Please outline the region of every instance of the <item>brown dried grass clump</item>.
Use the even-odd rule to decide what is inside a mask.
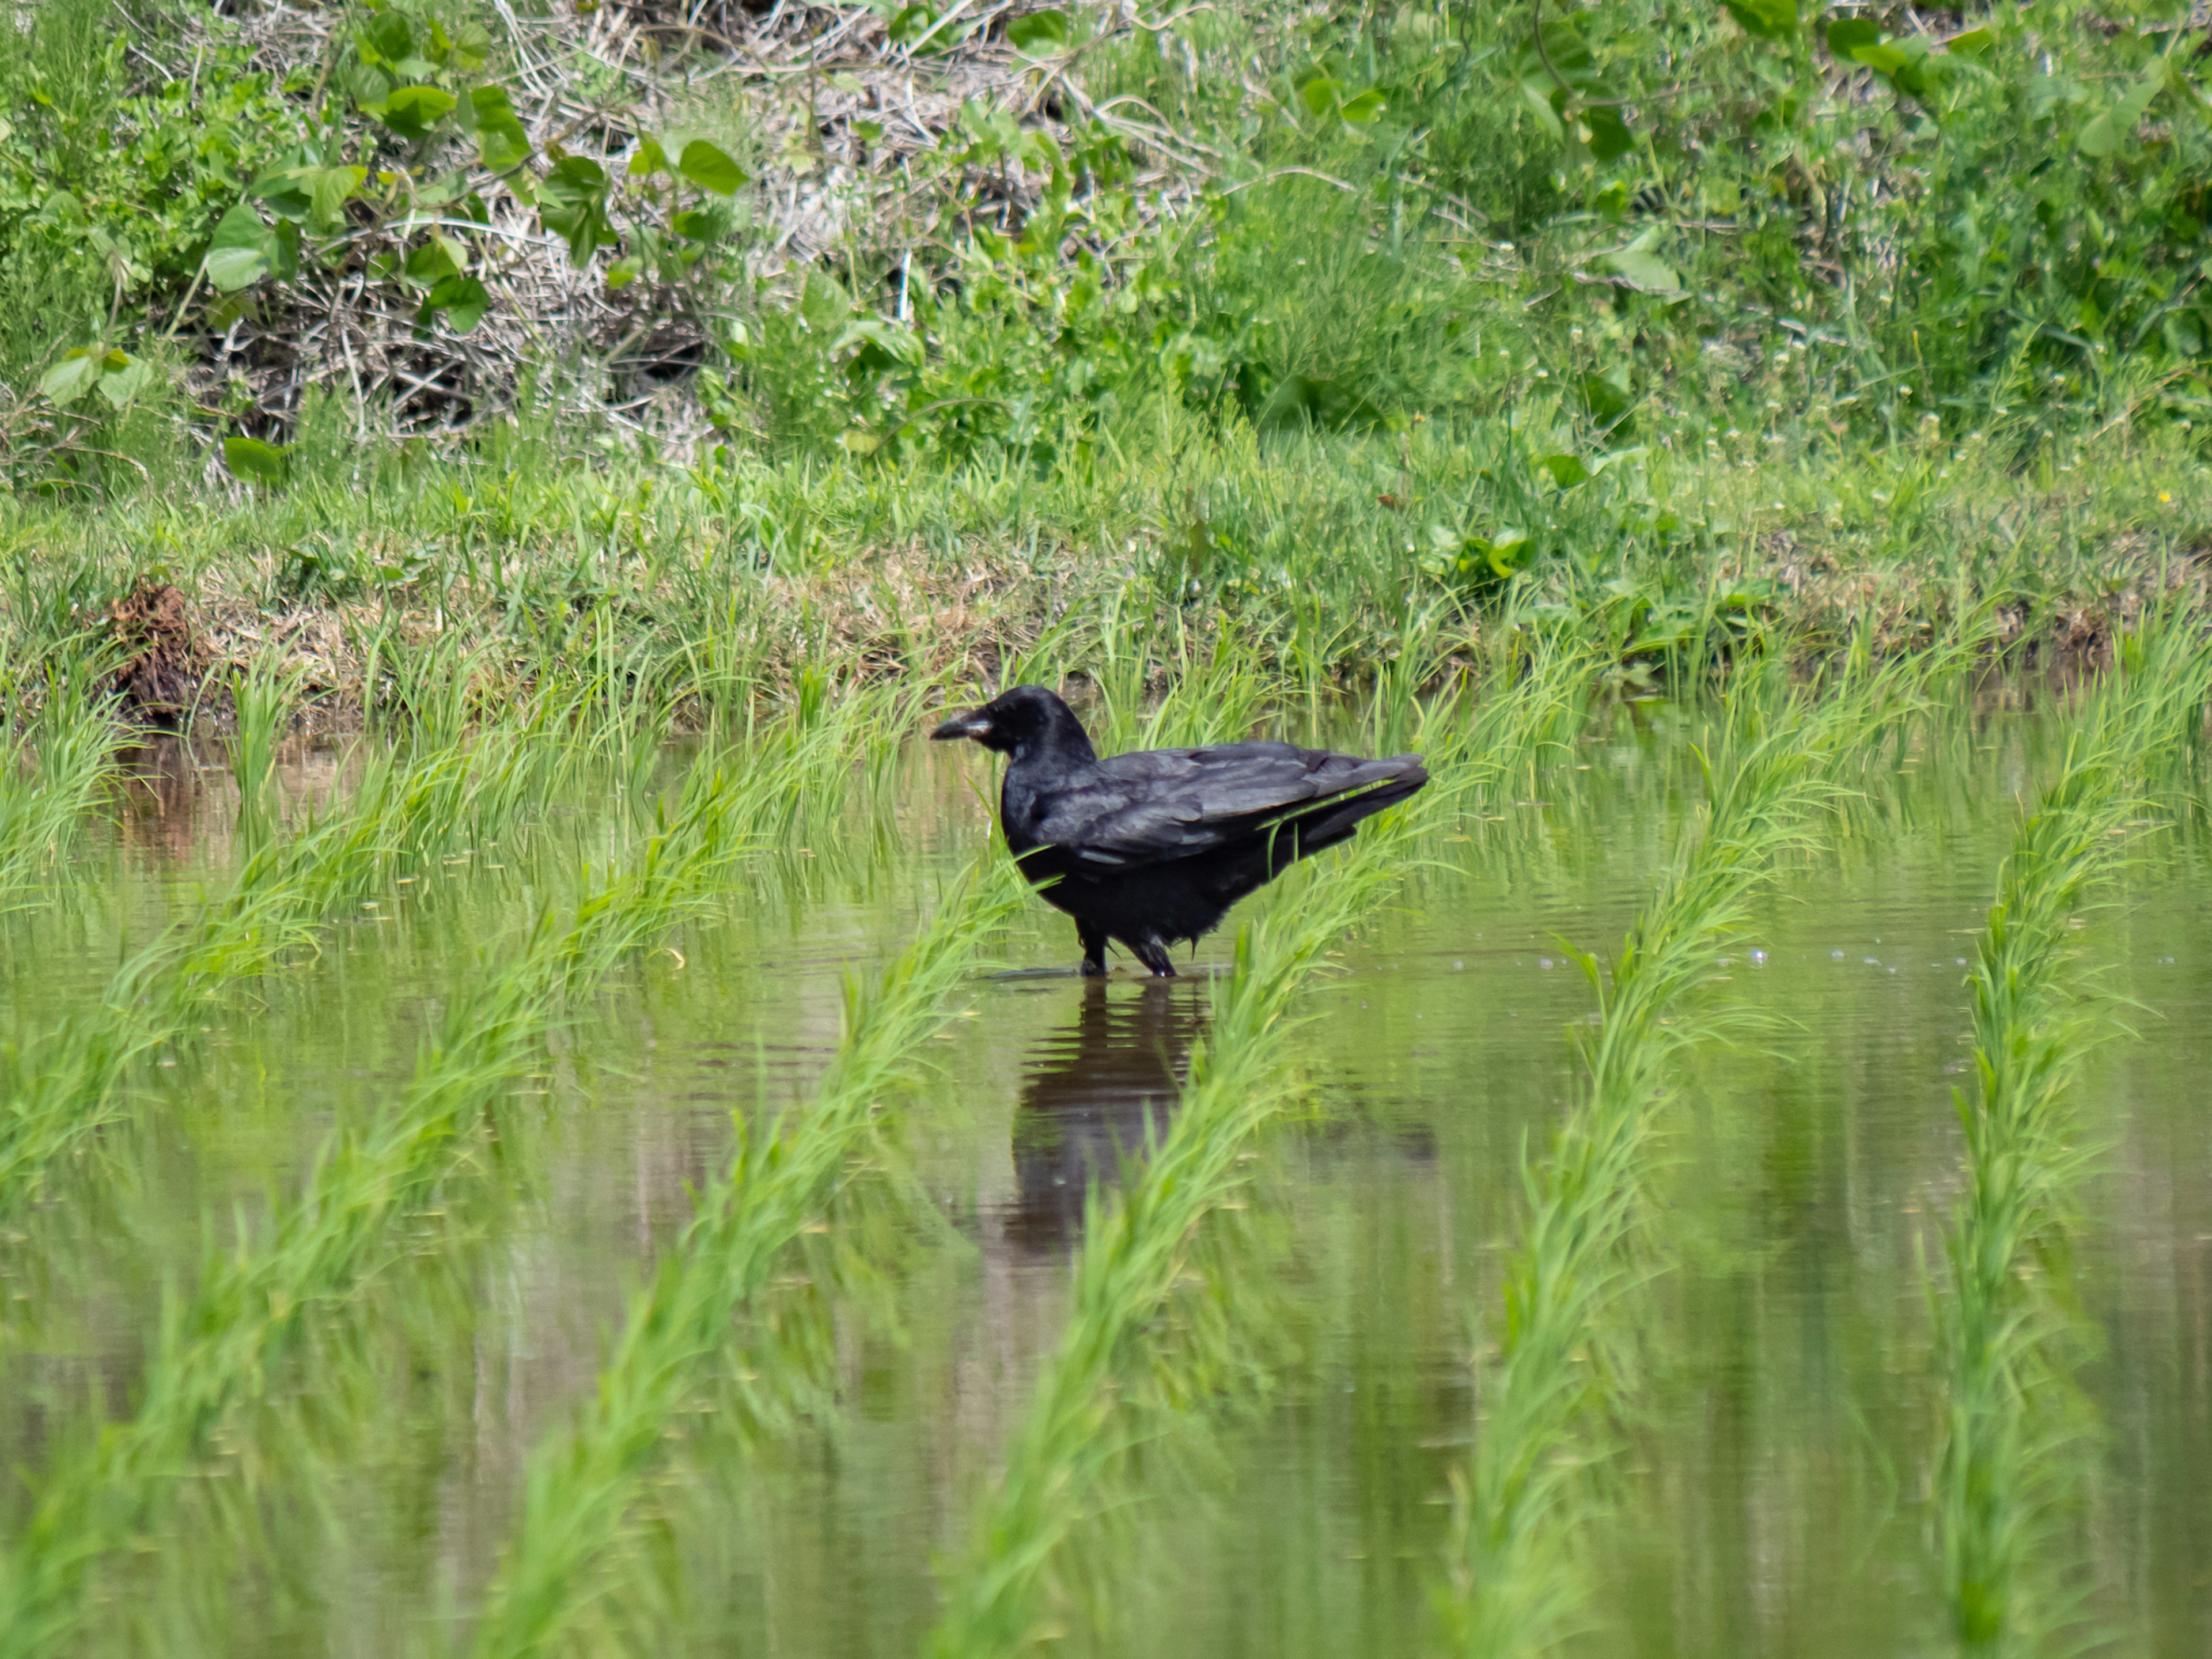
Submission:
[[[165,729],[176,729],[199,696],[210,666],[209,651],[192,623],[186,596],[173,585],[142,578],[109,612],[107,623],[122,661],[111,683],[130,718]]]

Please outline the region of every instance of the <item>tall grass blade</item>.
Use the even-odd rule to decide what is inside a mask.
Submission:
[[[538,801],[568,763],[566,738],[540,709],[460,744],[373,766],[353,795],[292,836],[265,838],[249,856],[227,893],[125,963],[99,1002],[9,1057],[4,1107],[0,1107],[0,1218],[17,1213],[42,1193],[45,1173],[112,1117],[118,1088],[133,1067],[161,1048],[179,1042],[243,981],[316,947],[325,918],[380,885],[401,860],[427,857],[464,836],[493,834]]]
[[[337,1140],[260,1247],[214,1260],[192,1299],[170,1323],[135,1418],[107,1429],[53,1469],[15,1552],[0,1565],[0,1652],[29,1655],[56,1651],[80,1627],[88,1578],[100,1562],[157,1525],[179,1479],[204,1455],[210,1439],[243,1400],[257,1395],[313,1329],[355,1312],[358,1289],[409,1248],[398,1230],[452,1176],[482,1115],[536,1066],[545,1038],[569,1006],[619,962],[713,904],[718,876],[787,824],[795,800],[841,800],[864,723],[878,710],[859,697],[798,738],[775,732],[738,759],[696,763],[676,803],[659,816],[627,862],[590,890],[563,923],[549,909],[519,946],[499,953],[499,966],[453,1001],[404,1097],[363,1133]],[[1011,871],[986,902],[953,908],[854,1023],[860,1039],[839,1064],[848,1127],[860,1132],[904,1055],[937,1029],[939,993],[962,973],[976,935],[1020,897]],[[726,1257],[743,1243],[716,1236],[704,1217],[696,1233]]]
[[[273,653],[264,653],[233,679],[236,729],[231,750],[230,766],[238,794],[238,822],[240,838],[250,849],[264,844],[273,832],[278,811],[275,779],[276,747],[289,728],[306,676],[305,667],[288,665]]]

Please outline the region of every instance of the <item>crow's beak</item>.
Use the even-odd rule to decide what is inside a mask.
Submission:
[[[979,711],[967,711],[953,716],[939,726],[931,734],[932,740],[939,741],[963,738],[981,739],[988,736],[991,730],[990,721]]]

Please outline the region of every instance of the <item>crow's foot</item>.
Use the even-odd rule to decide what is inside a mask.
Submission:
[[[1146,968],[1156,977],[1169,978],[1176,976],[1172,962],[1164,945],[1157,939],[1149,939],[1129,946]]]
[[[1077,922],[1079,939],[1084,951],[1084,959],[1080,973],[1086,977],[1103,977],[1108,972],[1106,958],[1108,938],[1105,933],[1082,921]]]

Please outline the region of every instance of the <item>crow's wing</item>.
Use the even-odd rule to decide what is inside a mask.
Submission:
[[[1386,783],[1419,766],[1412,756],[1370,760],[1277,743],[1249,743],[1207,748],[1149,750],[1117,756],[1098,763],[1079,786],[1057,793],[1036,826],[1038,838],[1104,869],[1136,867],[1231,846],[1268,833],[1268,826],[1324,801]]]

